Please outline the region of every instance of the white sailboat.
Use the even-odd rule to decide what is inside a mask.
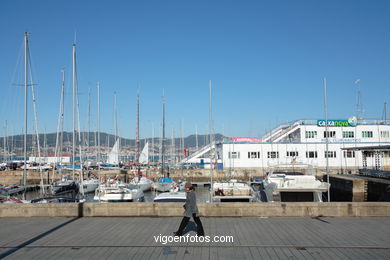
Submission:
[[[148,161],[149,153],[148,143],[146,143],[141,153],[139,152],[140,148],[139,132],[139,114],[140,106],[139,97],[139,93],[138,91],[137,98],[137,111],[136,132],[136,157],[137,175],[130,183],[132,186],[137,187],[143,191],[147,191],[151,189],[153,182],[145,176],[142,175],[141,168],[141,164],[148,164],[149,160]]]
[[[214,138],[214,133],[212,113],[212,83],[210,79],[209,84],[209,119],[210,153],[210,162],[211,190],[211,201],[218,202],[250,202],[255,201],[255,195],[254,191],[250,185],[244,182],[238,182],[237,180],[233,179],[226,181],[213,182],[214,169],[216,158],[216,151],[217,147]]]
[[[105,184],[100,184],[98,188],[96,189],[94,199],[100,202],[138,202],[144,200],[144,195],[143,191],[140,187],[131,185],[123,182],[115,178],[114,180],[108,179]],[[114,145],[111,151],[108,156],[108,164],[106,165],[100,164],[99,168],[119,169],[119,151],[120,139],[118,138],[118,134],[116,110],[116,94],[114,101],[115,112],[115,116],[116,140]]]
[[[143,191],[147,191],[151,189],[152,187],[153,181],[149,179],[145,176],[142,176],[141,173],[139,176],[135,176],[131,181],[130,184],[132,187],[138,187]],[[139,157],[139,164],[148,164],[149,162],[149,157],[148,153],[149,153],[148,143],[146,143],[143,150],[142,151],[141,155]]]
[[[151,190],[151,189],[153,182],[149,179],[147,177],[143,176],[140,178],[137,176],[136,177],[135,176],[131,182],[130,181],[130,186],[133,187],[139,187],[143,192],[147,191]]]
[[[133,180],[129,183],[133,186],[138,186],[142,191],[146,191],[150,190],[153,183],[152,181],[145,176],[137,176],[133,178]],[[148,159],[148,151],[149,151],[148,147],[148,143],[146,143],[139,157],[139,164],[148,164],[149,160]]]

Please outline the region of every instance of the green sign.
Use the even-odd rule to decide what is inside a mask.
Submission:
[[[344,127],[353,126],[349,124],[348,120],[327,120],[328,126],[329,127]],[[318,126],[325,127],[326,125],[326,120],[317,120],[317,124]]]

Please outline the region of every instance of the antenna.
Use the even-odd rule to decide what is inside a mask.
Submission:
[[[361,81],[362,80],[358,79],[354,81],[357,87],[357,97],[356,112],[356,116],[358,120],[362,120],[363,118],[364,111],[363,109],[362,96],[360,83]]]

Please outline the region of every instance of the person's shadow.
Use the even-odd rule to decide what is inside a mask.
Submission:
[[[189,221],[186,227],[183,232],[183,236],[184,235],[187,233],[192,231],[197,232],[197,228],[196,224],[192,221]]]

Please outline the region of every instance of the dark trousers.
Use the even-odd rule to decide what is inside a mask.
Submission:
[[[204,231],[202,223],[199,217],[197,217],[195,213],[192,215],[195,222],[197,226],[197,235],[200,236],[204,236]],[[190,219],[190,217],[188,217],[184,216],[181,222],[179,229],[176,233],[176,235],[180,235],[179,236],[183,235],[183,232],[188,223]]]

